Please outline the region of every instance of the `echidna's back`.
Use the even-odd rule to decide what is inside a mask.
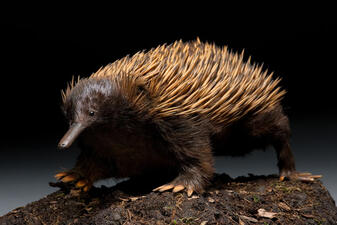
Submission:
[[[145,81],[150,95],[156,99],[158,104],[153,108],[151,113],[162,117],[178,115],[202,115],[207,118],[215,124],[224,124],[232,122],[240,118],[248,113],[257,113],[271,108],[280,101],[285,92],[278,87],[279,79],[272,80],[272,75],[266,71],[262,72],[262,66],[258,66],[250,64],[250,58],[246,64],[243,60],[243,54],[229,52],[226,47],[222,48],[216,47],[214,44],[202,43],[198,40],[193,42],[186,42],[178,41],[170,45],[163,45],[151,50],[147,52],[139,52],[131,57],[127,56],[103,68],[91,76],[97,77],[116,76],[126,73],[133,76],[142,77]]]

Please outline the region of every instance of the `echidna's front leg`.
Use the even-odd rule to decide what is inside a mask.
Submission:
[[[79,190],[85,192],[87,192],[92,186],[93,182],[91,182],[82,175],[83,174],[76,169],[78,168],[73,168],[73,169],[66,171],[58,173],[55,176],[56,179],[61,181],[65,183],[70,183],[74,184],[74,187]]]
[[[185,168],[183,172],[176,178],[171,182],[169,183],[156,188],[152,191],[157,191],[162,192],[170,190],[172,190],[172,192],[179,192],[185,190],[186,190],[188,196],[191,196],[193,192],[202,192],[207,184],[209,180],[212,176],[213,172],[207,171],[203,171],[204,169],[196,167],[192,168]]]
[[[179,192],[185,190],[188,196],[191,196],[193,192],[202,192],[207,184],[214,174],[213,161],[210,148],[206,149],[199,149],[194,152],[196,153],[194,156],[195,158],[186,157],[186,159],[183,163],[179,174],[173,181],[169,183],[153,189],[153,191],[157,191],[162,192],[170,190],[173,192]],[[192,152],[194,150],[189,149],[189,152]]]
[[[55,178],[65,183],[72,183],[76,189],[86,192],[91,188],[94,182],[100,179],[106,178],[110,176],[111,169],[106,167],[107,163],[102,161],[105,159],[101,159],[95,156],[88,151],[82,151],[78,158],[75,166],[73,169],[63,172],[61,172],[55,175]]]
[[[186,190],[189,197],[194,192],[202,192],[214,174],[213,162],[213,158],[210,141],[210,135],[212,127],[209,124],[195,118],[193,119],[183,116],[184,117],[169,118],[158,124],[162,136],[168,144],[167,146],[169,151],[174,155],[177,163],[178,175],[174,180],[153,190],[162,192],[168,190],[175,192]]]

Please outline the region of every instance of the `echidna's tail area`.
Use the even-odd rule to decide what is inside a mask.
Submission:
[[[278,87],[280,79],[272,80],[272,74],[262,70],[262,66],[251,64],[250,58],[245,63],[243,54],[234,53],[228,50],[227,47],[216,47],[214,44],[202,43],[198,40],[191,42],[187,42],[177,41],[170,45],[162,45],[147,52],[139,52],[132,56],[127,56],[101,69],[92,75],[92,77],[115,77],[124,74],[142,79],[149,94],[155,100],[156,104],[149,113],[157,117],[167,117],[180,115],[189,116],[192,118],[201,116],[219,125],[228,124],[241,118],[248,113],[256,114],[263,111],[267,111],[273,108],[281,99],[286,92]]]

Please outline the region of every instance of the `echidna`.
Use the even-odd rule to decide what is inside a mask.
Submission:
[[[72,82],[62,94],[64,111],[71,127],[59,143],[59,148],[68,148],[75,139],[79,139],[81,153],[74,168],[66,172],[57,173],[56,177],[64,182],[74,182],[76,188],[87,191],[96,180],[111,177],[135,177],[143,175],[152,176],[158,172],[175,176],[172,181],[155,189],[159,191],[173,190],[174,193],[185,189],[190,196],[194,191],[201,192],[209,182],[214,172],[213,165],[213,153],[232,156],[245,154],[253,150],[271,145],[276,149],[281,180],[285,177],[307,180],[312,180],[316,177],[308,173],[297,173],[292,152],[289,145],[290,130],[287,117],[283,112],[280,102],[285,93],[279,86],[279,78],[275,79],[259,65],[250,62],[250,57],[245,63],[243,53],[239,54],[229,51],[226,46],[221,48],[209,43],[202,43],[198,40],[190,42],[177,41],[169,45],[162,45],[152,50],[139,52],[132,56],[127,56],[98,70],[88,78],[79,79],[77,83]]]

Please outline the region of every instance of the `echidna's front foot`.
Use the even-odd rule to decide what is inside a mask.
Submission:
[[[300,173],[302,172],[292,171],[281,171],[280,176],[280,181],[282,181],[286,178],[290,179],[291,180],[297,180],[309,182],[315,181],[314,180],[322,177],[322,175],[313,175],[310,173],[306,172]]]
[[[56,174],[55,177],[58,180],[65,183],[70,183],[74,184],[75,189],[80,190],[78,191],[88,192],[92,186],[92,182],[91,182],[87,179],[84,178],[77,173],[73,171],[69,171],[67,172],[61,172]]]
[[[213,174],[213,171],[211,170],[210,169],[208,173],[205,173],[202,169],[198,169],[194,168],[192,169],[184,172],[177,177],[171,182],[167,184],[165,184],[154,189],[152,190],[161,192],[168,191],[172,190],[173,193],[184,191],[186,191],[186,192],[189,198],[193,193],[193,192],[197,192],[199,193],[203,192],[204,188]]]
[[[185,185],[180,184],[176,184],[176,185],[169,183],[158,187],[152,190],[155,191],[163,192],[165,191],[172,190],[172,192],[179,192],[185,190],[187,191],[187,195],[190,197],[193,194],[194,190],[193,188],[189,186],[187,187],[183,186]]]

